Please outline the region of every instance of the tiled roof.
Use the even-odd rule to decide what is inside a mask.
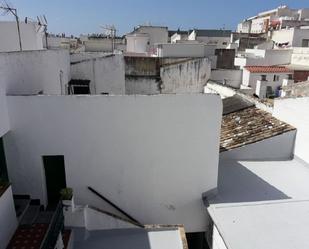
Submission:
[[[281,66],[245,66],[245,69],[252,73],[292,73],[293,71],[285,67]]]
[[[240,96],[236,94],[237,95],[231,96],[233,97],[228,97],[222,100],[223,104],[223,115],[226,115],[235,112],[254,106],[254,104],[245,99]]]
[[[222,123],[221,131],[220,148],[220,152],[226,151],[240,147],[267,139],[296,129],[290,125],[279,120],[273,117],[270,113],[266,112],[254,107],[251,107],[246,109],[229,114],[223,116]]]

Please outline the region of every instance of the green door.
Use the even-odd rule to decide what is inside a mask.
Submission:
[[[0,180],[3,180],[8,182],[9,181],[7,167],[5,154],[3,142],[2,136],[0,139]]]
[[[48,201],[48,206],[52,207],[57,205],[60,199],[60,190],[67,187],[66,186],[65,167],[64,160],[64,156],[43,156],[43,160],[45,172],[46,184],[47,193]]]

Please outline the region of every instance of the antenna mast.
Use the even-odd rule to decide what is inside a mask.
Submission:
[[[8,1],[3,0],[1,4],[0,2],[0,9],[4,12],[1,14],[5,15],[7,14],[11,14],[15,17],[16,21],[18,34],[19,42],[20,51],[22,51],[22,43],[21,38],[20,27],[19,18],[17,13],[17,9],[10,6],[7,2]]]
[[[115,43],[116,33],[117,31],[114,25],[108,25],[104,26],[99,26],[103,29],[106,30],[108,34],[109,34],[112,39],[112,50],[114,53],[115,47]]]

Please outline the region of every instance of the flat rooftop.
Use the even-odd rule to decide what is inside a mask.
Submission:
[[[209,212],[216,225],[218,230],[222,237],[227,248],[230,249],[259,249],[263,248],[272,249],[289,249],[293,248],[298,249],[309,249],[308,233],[309,229],[309,200],[303,201],[290,201],[268,202],[253,204],[235,204],[209,207]]]
[[[251,107],[243,110],[240,110],[223,116],[222,122],[220,144],[220,152],[228,151],[233,149],[257,142],[291,131],[296,129],[290,125],[275,118],[269,113],[261,110],[255,107]]]
[[[219,166],[218,187],[218,195],[212,200],[208,211],[225,243],[228,249],[247,249],[249,244],[251,249],[259,249],[263,248],[272,249],[305,249],[309,248],[308,232],[309,228],[309,166],[300,160],[295,159],[290,161],[267,161],[263,162],[241,161],[221,161]]]

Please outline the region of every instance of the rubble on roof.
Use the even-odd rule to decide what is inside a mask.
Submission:
[[[281,89],[285,92],[285,96],[286,98],[291,97],[308,97],[309,95],[309,81],[304,81],[306,82],[302,82],[293,84],[283,87],[283,89]]]
[[[257,142],[294,130],[296,129],[290,125],[275,118],[269,113],[254,107],[251,107],[246,109],[231,113],[223,116],[222,122],[220,144],[220,152],[228,151],[233,149]]]

